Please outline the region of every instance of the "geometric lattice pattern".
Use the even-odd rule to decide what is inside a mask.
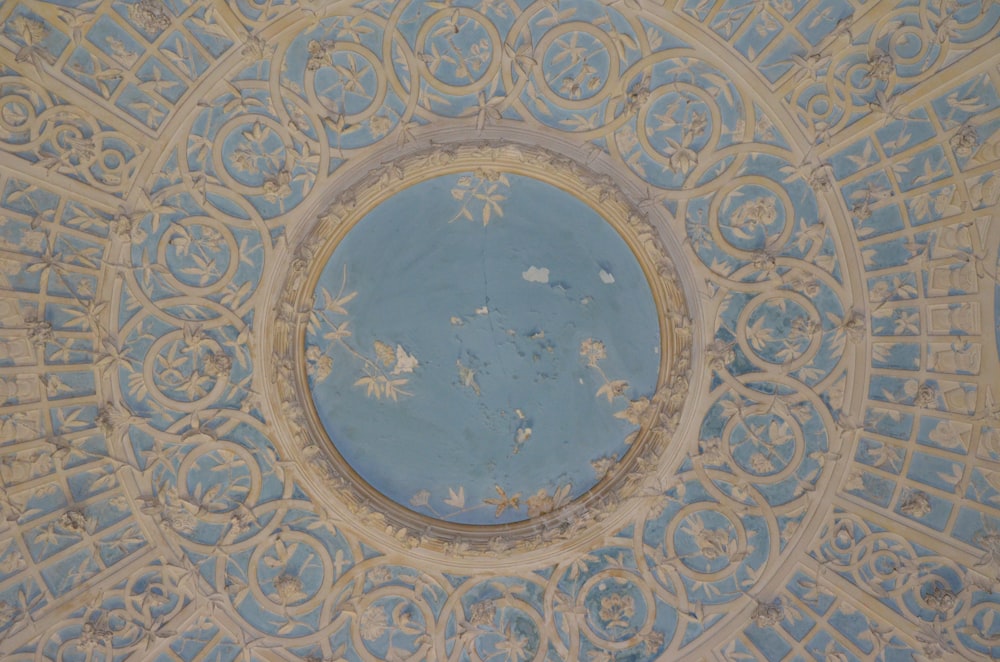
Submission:
[[[0,655],[8,660],[588,660],[988,660],[1000,655],[1000,286],[1000,4],[986,0],[449,0],[420,2],[283,0],[10,0],[0,5]],[[548,516],[533,540],[494,538],[481,549],[458,534],[432,547],[430,533],[401,526],[364,501],[340,499],[287,452],[312,441],[282,436],[298,405],[275,386],[307,358],[273,354],[274,329],[310,313],[281,305],[280,288],[308,258],[314,230],[354,214],[364,195],[391,195],[410,168],[439,168],[473,153],[468,177],[487,177],[491,161],[542,153],[530,167],[574,172],[584,195],[633,208],[634,239],[666,255],[656,276],[679,284],[688,304],[669,319],[683,360],[654,401],[626,403],[629,420],[668,439],[662,452],[628,460],[629,490],[577,511],[551,494],[502,495],[507,506]]]

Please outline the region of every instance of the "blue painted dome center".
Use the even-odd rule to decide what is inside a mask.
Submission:
[[[517,522],[550,512],[591,489],[626,452],[657,384],[661,328],[650,287],[636,257],[615,229],[590,206],[555,186],[516,174],[479,171],[436,177],[402,190],[367,213],[332,251],[315,288],[315,307],[307,330],[305,359],[313,404],[326,433],[340,455],[367,483],[398,504],[432,518],[473,525]]]

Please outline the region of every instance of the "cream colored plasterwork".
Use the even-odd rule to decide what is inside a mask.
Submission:
[[[480,554],[503,557],[506,566],[523,554],[545,548],[544,557],[534,553],[531,558],[558,558],[571,549],[588,545],[612,524],[606,522],[615,510],[624,509],[613,523],[644,507],[641,499],[634,499],[649,481],[666,479],[664,452],[677,428],[691,381],[691,322],[675,268],[656,229],[628,201],[610,178],[595,174],[566,157],[538,147],[500,141],[449,144],[389,162],[339,194],[294,247],[287,280],[275,279],[277,322],[273,336],[271,373],[276,388],[268,390],[279,447],[312,472],[316,493],[332,511],[355,519],[367,533],[408,549],[419,547],[449,556]],[[588,493],[554,512],[511,525],[462,526],[422,516],[395,504],[365,483],[336,452],[317,418],[308,390],[302,341],[319,271],[336,245],[366,213],[401,189],[440,175],[469,171],[523,174],[564,189],[599,211],[634,250],[648,278],[659,313],[661,342],[659,378],[656,391],[641,416],[642,425],[627,454]]]
[[[71,3],[28,0],[0,3],[0,208],[0,357],[5,398],[0,407],[0,658],[20,661],[93,659],[525,660],[990,659],[1000,653],[1000,387],[995,327],[1000,174],[998,4],[987,0],[497,2],[428,3],[420,13],[411,2],[137,1]],[[383,529],[340,502],[297,458],[272,384],[279,279],[335,195],[372,171],[394,184],[393,160],[474,139],[542,145],[604,176],[650,219],[674,260],[692,318],[691,388],[681,421],[659,462],[671,479],[657,486],[655,474],[604,521],[587,526],[580,547],[561,539],[509,555],[420,543],[417,527]],[[478,78],[455,85],[432,42],[456,29],[482,30],[481,69],[451,72]],[[371,69],[369,104],[350,108],[298,81],[339,76],[344,88],[363,66]],[[737,450],[778,414],[773,437],[792,450],[795,470]],[[552,47],[585,43],[606,59],[562,76]],[[236,167],[225,138],[265,143],[252,177]],[[723,205],[738,179],[772,203]],[[800,311],[793,336],[772,332],[783,302]],[[817,205],[780,228],[777,211],[812,196]],[[813,381],[806,362],[831,356],[835,365]],[[678,94],[698,113],[652,106]],[[770,226],[760,249],[747,249],[746,236]],[[295,353],[288,353],[291,386],[299,379]],[[764,493],[786,479],[788,494]]]

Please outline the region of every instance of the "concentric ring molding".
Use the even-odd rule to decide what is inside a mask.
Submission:
[[[449,557],[483,554],[503,557],[502,564],[523,562],[524,553],[533,558],[553,557],[610,532],[614,523],[642,504],[633,498],[650,478],[665,472],[670,441],[678,428],[692,378],[691,322],[682,285],[659,230],[632,205],[610,177],[599,175],[565,156],[537,146],[505,141],[446,144],[396,159],[344,189],[297,241],[286,280],[274,279],[278,320],[270,347],[275,360],[270,367],[276,388],[267,392],[279,431],[274,440],[310,471],[314,492],[331,510],[346,510],[372,535],[392,534],[386,539],[409,550],[418,547]],[[338,453],[319,422],[308,392],[302,341],[313,289],[327,255],[367,212],[404,188],[441,175],[486,170],[529,176],[564,190],[598,210],[632,249],[649,283],[658,312],[661,339],[660,364],[656,390],[636,438],[627,452],[598,484],[566,506],[526,521],[500,525],[461,525],[420,515],[388,499],[363,480]]]
[[[416,2],[197,2],[146,0],[79,4],[23,0],[1,3],[0,177],[3,386],[0,479],[0,656],[17,661],[95,656],[196,661],[245,655],[284,659],[386,659],[397,654],[463,661],[522,646],[522,659],[606,660],[625,653],[639,660],[878,656],[995,659],[1000,606],[1000,502],[990,485],[1000,473],[996,283],[1000,5],[986,1],[598,2],[460,2],[459,19],[483,19],[495,77],[462,81],[429,66],[425,19],[441,9]],[[481,552],[462,556],[407,545],[343,509],[331,514],[323,487],[274,450],[269,384],[276,291],[260,281],[284,272],[314,215],[353,177],[391,165],[392,142],[401,156],[473,137],[543,145],[607,176],[653,220],[676,261],[693,322],[692,391],[653,494],[631,518],[616,509],[586,547],[552,545],[516,554],[514,564]],[[709,217],[726,213],[717,181],[759,160],[796,207],[814,191],[817,201],[783,243],[756,249]],[[261,187],[234,185],[219,129],[251,132],[257,122],[303,158],[298,180],[276,168]],[[240,265],[233,281],[187,288],[171,269],[197,267],[162,230],[198,217],[226,227],[224,251]],[[304,71],[312,38],[320,67],[329,50],[374,68],[367,107],[331,108]],[[550,43],[588,30],[610,57],[605,79],[577,100],[544,59]],[[776,309],[764,300],[777,290],[810,299],[819,318],[798,322],[787,365],[739,308]],[[169,337],[225,388],[208,396],[149,389],[147,365],[164,385],[153,341]],[[684,152],[681,114],[660,132],[657,103],[680,90],[708,105],[709,129]],[[770,423],[792,453],[755,458],[743,439]],[[215,466],[233,470],[206,499]],[[738,521],[727,540],[708,532]]]

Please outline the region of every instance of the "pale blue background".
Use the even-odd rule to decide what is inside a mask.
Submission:
[[[478,205],[470,206],[475,220],[453,219],[462,205],[450,194],[461,174],[430,180],[403,191],[368,214],[339,245],[323,271],[317,291],[317,306],[323,306],[322,286],[336,295],[347,266],[347,292],[359,292],[347,305],[354,349],[374,359],[374,340],[403,348],[421,363],[402,388],[414,394],[395,402],[370,398],[356,382],[364,364],[344,349],[333,349],[334,373],[313,388],[313,398],[322,421],[344,458],[371,484],[404,506],[419,489],[436,489],[429,506],[442,514],[451,509],[441,503],[444,488],[465,486],[467,508],[496,495],[495,485],[523,496],[520,512],[509,510],[496,520],[494,507],[485,506],[450,519],[479,525],[525,519],[523,500],[544,487],[549,493],[568,482],[575,497],[597,482],[591,460],[627,451],[624,439],[636,426],[613,416],[628,404],[622,397],[612,404],[594,395],[604,381],[579,353],[582,340],[603,339],[608,353],[600,365],[610,379],[628,379],[630,399],[653,395],[658,371],[659,326],[649,286],[633,254],[613,228],[588,206],[550,185],[510,174],[511,189],[500,183],[504,213],[483,226]],[[481,395],[459,382],[458,360],[475,372]],[[521,275],[531,267],[550,269],[549,283],[529,282]],[[530,426],[534,434],[514,453],[517,426]],[[321,334],[310,334],[308,343],[326,347]],[[599,278],[602,269],[615,279],[610,285]],[[486,305],[489,315],[475,314]]]

